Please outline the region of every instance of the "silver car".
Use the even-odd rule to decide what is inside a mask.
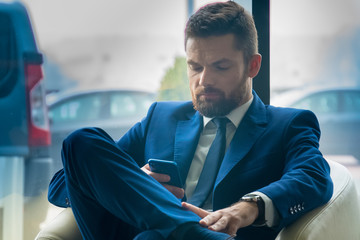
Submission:
[[[351,88],[340,88],[303,90],[292,91],[276,96],[271,100],[271,104],[277,106],[284,106],[310,110],[314,112],[318,118],[320,125],[321,133],[320,148],[324,155],[351,155],[355,157],[360,161],[360,88],[355,87]]]
[[[141,91],[118,89],[106,89],[104,90],[98,90],[74,91],[55,96],[48,96],[47,100],[49,109],[50,129],[52,142],[50,150],[50,155],[54,160],[54,172],[62,168],[61,155],[61,148],[63,140],[72,132],[77,129],[85,127],[99,127],[103,129],[115,140],[119,139],[127,130],[144,117],[149,107],[155,98],[154,93]]]

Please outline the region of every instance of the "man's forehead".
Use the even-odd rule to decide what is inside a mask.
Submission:
[[[243,52],[237,48],[235,44],[235,40],[234,36],[230,35],[225,35],[221,36],[213,36],[205,38],[195,37],[189,38],[187,41],[187,45],[186,54],[188,62],[195,62],[203,60],[214,63],[220,62],[233,61],[233,60],[243,56]]]
[[[227,34],[223,35],[214,35],[206,37],[189,37],[186,41],[186,46],[188,49],[189,45],[196,44],[204,44],[208,46],[210,45],[214,45],[226,43],[230,46],[228,47],[232,47],[236,48],[236,40],[237,40],[234,34]]]

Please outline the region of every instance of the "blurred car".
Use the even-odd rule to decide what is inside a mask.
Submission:
[[[85,127],[99,127],[103,129],[116,141],[131,127],[145,116],[149,107],[155,98],[155,94],[150,92],[119,89],[102,89],[100,90],[77,90],[53,96],[48,96],[47,100],[48,104],[52,142],[50,150],[50,155],[54,160],[54,172],[62,168],[61,155],[61,148],[63,140],[72,132],[77,129]]]
[[[45,220],[48,206],[46,195],[48,186],[51,176],[51,167],[52,161],[49,156],[50,136],[49,124],[44,91],[42,66],[44,57],[38,49],[28,11],[22,3],[16,2],[0,3],[0,109],[1,113],[0,136],[0,214],[0,239],[33,239],[39,230],[39,224]]]
[[[320,125],[321,132],[320,145],[320,149],[324,155],[351,155],[360,160],[360,103],[360,88],[332,88],[330,89],[300,90],[287,92],[279,95],[271,99],[271,104],[275,106],[281,106],[312,110],[318,118]]]

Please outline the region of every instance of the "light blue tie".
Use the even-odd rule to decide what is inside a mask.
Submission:
[[[198,183],[193,194],[188,202],[194,205],[199,207],[203,206],[209,195],[212,191],[219,169],[225,153],[226,141],[226,125],[229,120],[225,117],[226,118],[214,118],[212,121],[217,125],[217,129],[216,136],[210,148],[208,153],[204,164],[203,169],[199,178]]]

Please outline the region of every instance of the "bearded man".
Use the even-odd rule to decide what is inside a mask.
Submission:
[[[319,150],[320,129],[315,115],[311,111],[265,106],[252,89],[252,81],[261,68],[261,56],[258,52],[257,33],[252,16],[234,1],[207,5],[196,12],[188,21],[185,32],[185,48],[187,59],[189,83],[192,96],[192,102],[157,102],[151,106],[146,117],[134,126],[119,140],[115,141],[99,128],[82,129],[73,133],[64,141],[62,153],[64,167],[52,180],[49,191],[49,200],[56,205],[71,208],[84,239],[175,239],[192,240],[211,239],[215,240],[232,239],[274,239],[280,230],[311,210],[327,202],[330,198],[333,190],[328,165]],[[177,163],[180,177],[184,180],[184,187],[169,185],[170,176],[152,171],[148,163],[149,159],[163,159]]]

